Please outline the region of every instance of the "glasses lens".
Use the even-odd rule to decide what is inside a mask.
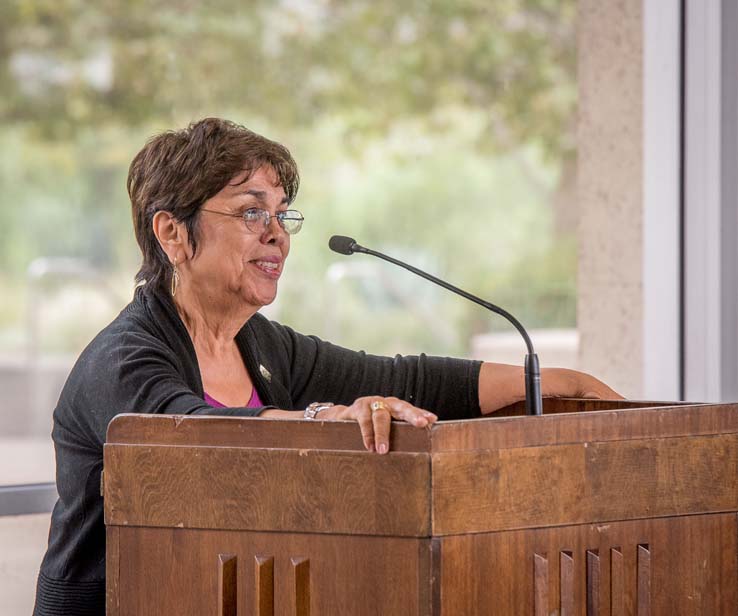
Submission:
[[[267,221],[270,215],[265,210],[258,208],[249,208],[242,214],[247,227],[251,232],[258,233],[262,233],[267,225]]]
[[[267,210],[259,208],[250,208],[244,212],[243,217],[247,227],[252,233],[263,233],[271,217]],[[276,215],[276,216],[282,228],[290,235],[298,233],[301,229],[304,218],[300,212],[295,210],[287,210]]]
[[[304,218],[300,212],[296,210],[286,210],[278,215],[283,228],[288,234],[293,235],[299,232],[303,224]]]

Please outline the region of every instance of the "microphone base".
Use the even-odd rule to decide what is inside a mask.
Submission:
[[[526,415],[533,416],[542,416],[543,410],[541,387],[540,367],[537,354],[528,354],[525,358],[525,380],[526,402]]]

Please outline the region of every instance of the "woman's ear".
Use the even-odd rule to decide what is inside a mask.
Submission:
[[[152,222],[153,231],[162,249],[166,254],[171,263],[181,263],[187,259],[187,252],[186,248],[188,244],[187,231],[184,225],[176,221],[170,212],[160,210],[154,214]]]

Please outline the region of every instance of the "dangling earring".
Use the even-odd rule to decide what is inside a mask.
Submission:
[[[179,274],[177,264],[177,259],[175,258],[174,260],[172,273],[171,278],[171,295],[174,297],[176,293],[179,282]]]

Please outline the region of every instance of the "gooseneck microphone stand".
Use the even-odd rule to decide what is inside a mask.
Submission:
[[[355,253],[367,254],[381,259],[403,268],[450,291],[467,299],[507,319],[517,330],[523,338],[528,351],[524,361],[525,375],[526,415],[537,416],[542,415],[542,400],[539,361],[530,338],[522,324],[510,313],[499,307],[412,266],[387,255],[359,245],[354,239],[343,236],[331,236],[329,243],[330,250],[345,255],[351,255]]]

